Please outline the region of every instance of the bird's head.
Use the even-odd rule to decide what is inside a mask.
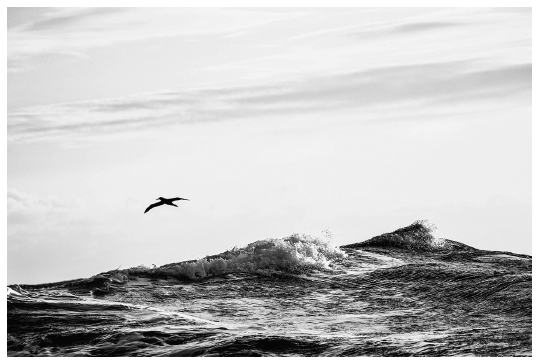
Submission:
[[[158,200],[163,200],[166,198],[160,197],[158,198],[156,199]]]

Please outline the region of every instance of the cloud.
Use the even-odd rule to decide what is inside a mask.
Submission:
[[[116,15],[125,11],[125,9],[119,8],[94,8],[92,9],[76,8],[74,9],[56,9],[56,11],[49,12],[45,16],[27,24],[21,26],[19,29],[29,32],[40,32],[53,30],[56,31],[91,21],[97,20],[104,15]]]
[[[8,188],[7,193],[8,213],[26,209],[39,209],[43,208],[46,210],[64,210],[69,209],[76,205],[72,202],[65,202],[56,197],[52,196],[45,198],[23,192],[13,188]]]
[[[456,97],[466,100],[473,97],[487,97],[521,91],[531,90],[531,64],[526,64],[482,70],[476,70],[471,62],[451,62],[381,68],[321,78],[306,82],[298,88],[260,96],[255,95],[242,98],[245,103],[283,104],[300,103],[308,102],[313,103],[323,102],[333,105],[369,106],[411,100],[430,102],[438,102],[448,97]]]
[[[412,23],[400,25],[393,28],[391,32],[398,33],[408,33],[413,32],[428,31],[436,29],[447,28],[459,26],[463,24],[452,22],[419,22],[415,23]]]
[[[287,39],[290,41],[303,41],[306,39],[321,39],[326,38],[337,42],[342,38],[365,41],[375,40],[379,41],[383,38],[390,39],[402,36],[409,36],[416,37],[437,31],[468,27],[470,24],[464,21],[420,21],[395,24],[385,21],[374,21],[363,24],[355,22],[351,24],[325,28],[297,35]]]
[[[377,110],[388,107],[417,107],[456,106],[464,104],[516,99],[528,102],[531,91],[531,64],[520,64],[489,68],[477,62],[460,61],[378,68],[357,72],[305,79],[299,81],[257,85],[246,87],[168,91],[137,95],[119,99],[98,100],[22,108],[8,113],[8,141],[19,141],[37,137],[86,136],[98,136],[106,133],[145,130],[161,127],[166,125],[230,120],[249,117],[308,114],[326,111],[351,110]]]
[[[82,205],[80,201],[64,201],[55,196],[41,197],[23,192],[13,188],[8,188],[7,193],[7,218],[8,226],[12,231],[14,227],[21,226],[25,226],[29,228],[31,223],[33,229],[41,227],[45,227],[58,221],[69,218],[70,213],[75,209],[81,210]]]
[[[210,34],[228,35],[276,21],[295,18],[301,15],[293,13],[276,13],[250,12],[240,9],[229,10],[214,8],[62,8],[51,8],[50,11],[35,16],[21,24],[8,29],[7,39],[8,71],[19,71],[29,64],[32,59],[44,55],[68,55],[85,53],[90,48],[110,46],[122,42],[128,42],[167,37],[193,37]]]
[[[427,22],[412,22],[395,25],[385,25],[379,26],[369,29],[351,32],[346,35],[363,40],[376,39],[387,37],[391,37],[409,35],[417,36],[420,33],[424,33],[451,28],[464,27],[469,24],[461,22],[439,21],[431,21]]]
[[[491,8],[488,10],[494,13],[513,13],[531,15],[532,9],[531,7],[498,7],[494,8]]]

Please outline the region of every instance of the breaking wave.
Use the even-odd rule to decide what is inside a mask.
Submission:
[[[119,356],[134,357],[157,356],[313,356],[329,357],[346,356],[532,356],[532,256],[508,252],[484,251],[447,239],[442,243],[435,241],[434,226],[422,220],[409,226],[355,245],[336,247],[331,240],[295,235],[280,239],[266,239],[202,259],[151,267],[138,267],[102,273],[89,278],[36,285],[11,285],[7,287],[7,356]]]
[[[126,273],[130,275],[150,275],[194,279],[235,272],[258,272],[266,270],[295,273],[300,273],[312,270],[318,270],[331,269],[332,262],[345,258],[347,254],[333,244],[332,240],[296,234],[280,239],[271,238],[257,241],[240,248],[234,248],[218,255],[210,256],[194,261],[168,264],[157,268],[142,266],[127,269]]]
[[[390,233],[386,233],[363,242],[344,246],[347,248],[356,248],[373,246],[382,247],[396,247],[409,250],[422,251],[428,251],[451,250],[455,245],[436,235],[437,229],[435,225],[427,220],[417,220],[411,225],[396,230]]]

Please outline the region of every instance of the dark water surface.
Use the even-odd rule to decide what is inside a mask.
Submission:
[[[531,257],[511,253],[481,251],[447,239],[444,249],[424,250],[390,244],[364,243],[338,248],[325,246],[320,240],[299,239],[255,242],[247,249],[184,264],[180,269],[178,263],[153,269],[145,268],[108,272],[86,279],[42,285],[8,287],[8,356],[506,356],[531,356],[532,307],[531,302]]]

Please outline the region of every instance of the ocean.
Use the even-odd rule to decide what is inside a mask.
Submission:
[[[459,242],[437,237],[434,226],[426,221],[417,221],[411,225],[357,244],[336,246],[329,237],[321,238],[295,234],[281,239],[266,239],[197,260],[169,264],[159,267],[137,267],[100,273],[90,278],[36,285],[11,285],[7,287],[7,356],[88,356],[92,357],[157,356],[305,356],[336,357],[371,356],[532,356],[532,256],[507,252],[480,250]]]

